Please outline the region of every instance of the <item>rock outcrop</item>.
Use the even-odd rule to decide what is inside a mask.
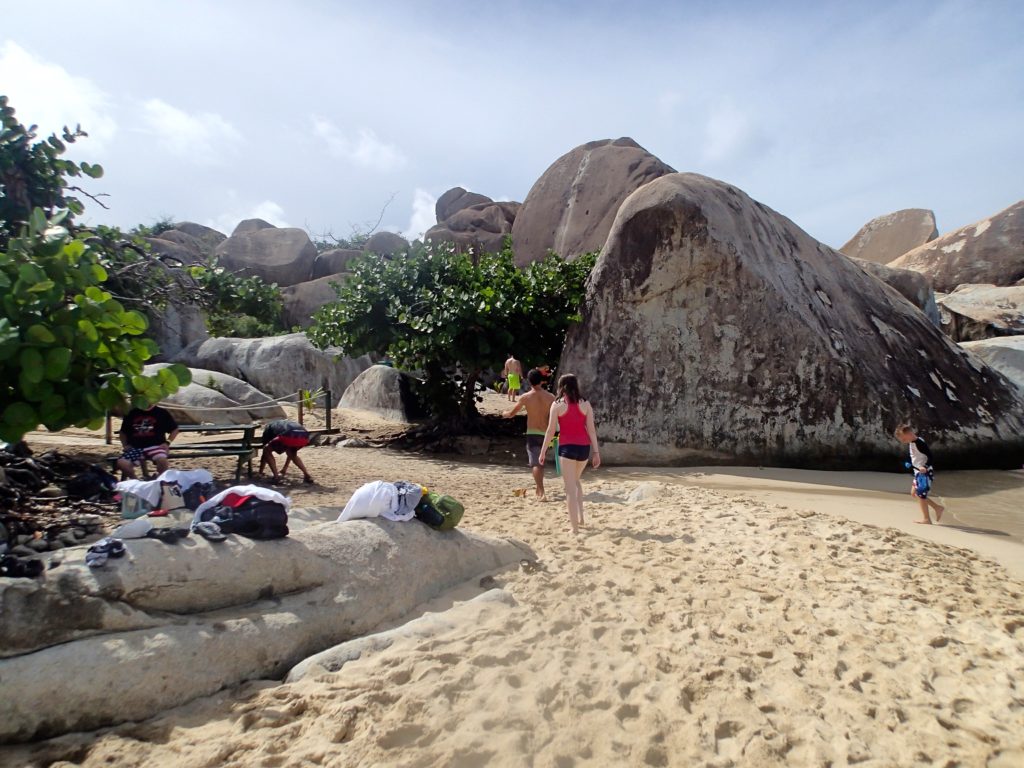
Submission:
[[[349,266],[354,259],[363,255],[363,251],[352,249],[334,249],[318,254],[314,262],[309,279],[313,280],[349,271]]]
[[[648,183],[624,201],[589,281],[580,324],[570,329],[559,370],[577,374],[594,405],[607,459],[718,462],[845,468],[891,468],[899,452],[890,434],[900,420],[913,420],[941,453],[944,467],[1019,464],[1024,455],[1024,399],[1005,378],[959,348],[903,297],[830,248],[813,239],[791,222],[728,184],[694,174],[673,174]]]
[[[167,360],[172,358],[189,345],[209,338],[205,317],[202,309],[193,304],[182,303],[180,297],[171,300],[162,308],[150,307],[146,310],[150,325],[146,335],[159,346],[160,352],[156,359]]]
[[[219,244],[225,240],[227,236],[220,232],[212,228],[192,222],[185,221],[176,223],[174,229],[179,232],[183,233],[192,237],[199,241],[206,252],[213,252]]]
[[[522,205],[514,202],[487,202],[460,209],[446,220],[428,230],[424,235],[424,241],[453,243],[460,252],[471,250],[477,253],[484,252],[494,253],[500,251],[507,236],[511,235],[515,219]]]
[[[915,270],[928,276],[936,290],[948,292],[965,283],[1011,286],[1024,278],[1024,201],[1020,201],[993,216],[948,233],[929,243],[914,249],[895,260],[889,266]]]
[[[407,252],[409,248],[409,243],[405,238],[398,234],[386,231],[380,231],[371,235],[364,245],[365,251],[387,257],[393,257],[398,254]]]
[[[312,325],[314,313],[323,305],[337,301],[337,296],[334,285],[346,281],[345,273],[327,276],[293,285],[282,289],[283,309],[283,319],[286,326],[290,328],[299,327],[306,328]]]
[[[190,368],[192,383],[165,398],[164,402],[175,403],[179,408],[169,408],[181,424],[218,423],[250,423],[254,420],[267,420],[286,417],[286,412],[278,403],[267,404],[272,397],[241,380],[218,371],[195,368]],[[145,366],[145,374],[150,375],[170,363],[156,363]]]
[[[212,338],[184,349],[174,360],[190,367],[219,371],[247,382],[261,391],[276,397],[282,397],[296,393],[301,389],[331,389],[336,399],[361,372],[374,363],[368,355],[355,358],[342,357],[339,349],[330,347],[324,350],[317,349],[302,332],[279,336],[253,339],[237,338]]]
[[[238,231],[218,246],[216,252],[222,266],[235,273],[244,276],[255,275],[269,283],[276,283],[281,286],[288,286],[307,280],[317,256],[316,248],[305,231],[295,228],[277,228],[272,227],[253,230]]]
[[[939,312],[935,295],[927,278],[921,274],[911,270],[894,268],[871,261],[850,257],[853,262],[869,273],[896,290],[909,301],[920,309],[937,327],[940,323]]]
[[[441,224],[460,210],[479,204],[486,204],[494,202],[491,198],[481,194],[468,191],[460,186],[448,190],[439,197],[435,204],[436,223]]]
[[[381,365],[373,365],[365,370],[351,383],[342,396],[339,407],[351,409],[369,411],[389,421],[410,422],[422,414],[412,391],[410,376],[389,366]]]
[[[960,346],[978,357],[991,367],[1004,375],[1018,387],[1024,394],[1024,336],[1007,336],[966,342],[962,342]]]
[[[260,231],[266,229],[272,229],[277,228],[272,224],[262,219],[256,218],[241,220],[233,231],[232,236]]]
[[[1024,334],[1024,286],[999,287],[992,285],[977,285],[965,284],[950,293],[938,297],[939,310],[943,330],[955,341],[971,341],[1002,336]]]
[[[602,247],[620,205],[633,191],[654,179],[674,170],[628,137],[615,140],[599,140],[580,146],[555,161],[532,187],[516,217],[512,232],[517,266],[523,266],[543,258],[549,250],[569,259]]]
[[[845,244],[839,250],[845,255],[880,264],[886,264],[911,250],[938,238],[938,232],[933,211],[922,209],[904,209],[870,220]]]
[[[378,519],[313,525],[277,541],[252,541],[235,535],[217,546],[192,536],[169,552],[167,546],[151,539],[126,540],[127,555],[98,570],[85,567],[84,548],[69,549],[62,565],[39,580],[1,579],[0,676],[9,695],[0,696],[0,742],[21,741],[150,717],[162,711],[249,679],[279,677],[306,657],[404,616],[445,590],[480,575],[535,556],[527,546],[517,541],[487,538],[459,530],[440,534],[416,521],[394,523]],[[336,518],[340,509],[319,511]]]

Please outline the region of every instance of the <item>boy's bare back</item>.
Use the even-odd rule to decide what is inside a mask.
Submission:
[[[547,427],[551,404],[555,401],[555,396],[546,390],[538,388],[534,388],[519,398],[519,402],[527,410],[527,430],[543,434]]]

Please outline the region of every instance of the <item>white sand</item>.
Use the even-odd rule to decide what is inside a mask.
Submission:
[[[1019,566],[1024,546],[955,528],[913,526],[913,502],[883,487],[888,476],[854,473],[825,478],[779,470],[604,470],[584,475],[589,528],[577,541],[568,531],[560,480],[549,479],[555,501],[545,504],[511,494],[530,483],[526,468],[460,464],[371,449],[308,448],[302,453],[323,488],[289,487],[296,505],[340,505],[359,483],[379,478],[419,480],[466,502],[465,527],[526,540],[538,552],[540,561],[466,587],[432,607],[437,610],[496,586],[509,591],[516,605],[487,608],[466,622],[440,623],[435,635],[412,634],[333,673],[287,685],[261,681],[188,705],[147,722],[0,751],[0,763],[15,765],[64,758],[85,766],[324,766],[829,765],[1024,766],[1024,584],[993,559]]]

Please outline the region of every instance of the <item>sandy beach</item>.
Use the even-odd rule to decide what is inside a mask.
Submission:
[[[456,610],[433,631],[410,633],[336,671],[289,684],[260,680],[178,708],[147,721],[0,750],[3,765],[166,766],[546,766],[609,765],[1024,766],[1024,524],[1024,479],[1020,472],[940,474],[936,485],[949,510],[942,526],[916,526],[908,476],[747,468],[611,468],[585,473],[587,527],[578,539],[569,532],[560,480],[549,475],[549,503],[513,494],[532,484],[524,464],[462,462],[381,449],[322,447],[302,452],[319,486],[288,485],[299,526],[337,515],[317,508],[342,506],[356,486],[373,479],[412,480],[451,494],[466,503],[465,528],[528,542],[539,559],[462,586],[416,614]],[[510,595],[509,602],[464,602],[492,588]]]

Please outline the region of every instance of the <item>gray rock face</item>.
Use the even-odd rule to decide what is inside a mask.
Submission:
[[[370,236],[364,246],[364,250],[369,252],[388,257],[392,257],[400,253],[406,252],[409,247],[408,241],[400,235],[386,231],[380,231]]]
[[[186,265],[196,264],[203,260],[202,252],[196,247],[191,247],[172,240],[154,237],[155,238],[144,238],[150,247],[151,253],[161,258],[167,263],[172,264],[176,261]]]
[[[181,409],[169,408],[181,424],[216,423],[249,423],[255,420],[267,420],[287,417],[284,409],[278,404],[265,405],[272,397],[241,380],[221,372],[190,367],[193,383],[166,398],[165,402],[181,404]],[[147,376],[169,364],[169,363],[155,363],[144,367]],[[232,407],[231,411],[219,410]],[[253,406],[245,408],[239,406]]]
[[[311,280],[338,274],[349,271],[349,266],[353,259],[363,255],[363,251],[351,249],[333,249],[319,254],[314,261],[310,276]]]
[[[305,231],[295,228],[266,228],[234,234],[215,250],[222,266],[231,271],[243,275],[256,275],[268,283],[276,283],[281,286],[289,286],[306,280],[317,257],[316,248]]]
[[[963,342],[959,345],[978,357],[991,367],[1005,376],[1024,393],[1024,336],[1008,336]]]
[[[343,283],[347,277],[342,273],[300,283],[282,289],[283,307],[283,316],[286,326],[291,327],[299,326],[305,328],[312,324],[312,316],[323,305],[337,301],[337,295],[333,286],[337,283]]]
[[[866,224],[844,245],[839,250],[845,255],[880,264],[886,264],[911,250],[938,238],[938,233],[934,213],[925,209],[903,209],[874,219]]]
[[[1024,286],[999,287],[992,285],[976,285],[964,284],[953,291],[938,298],[942,327],[954,341],[970,341],[1003,336],[1024,334]]]
[[[226,239],[226,235],[212,228],[192,222],[183,221],[175,223],[175,230],[191,236],[200,242],[204,247],[207,252],[211,252],[222,242]]]
[[[402,422],[410,422],[419,415],[419,409],[411,390],[411,377],[389,366],[373,365],[361,373],[346,389],[339,404],[341,408],[369,411],[391,421]]]
[[[170,301],[164,308],[159,310],[152,308],[148,311],[150,325],[147,335],[156,342],[160,349],[158,359],[164,360],[172,358],[189,345],[209,338],[203,311],[195,305]]]
[[[949,233],[927,244],[914,249],[895,260],[890,266],[915,270],[928,276],[936,290],[947,292],[964,283],[1008,286],[1024,279],[1024,201],[1020,201],[993,216]]]
[[[522,205],[514,202],[492,202],[475,205],[459,210],[443,223],[433,227],[425,233],[424,240],[453,243],[458,251],[465,251],[471,249],[475,252],[496,252],[501,250],[505,237],[511,234],[515,219]]]
[[[254,232],[266,229],[272,229],[277,228],[273,224],[258,218],[241,220],[232,233],[232,236]]]
[[[201,259],[208,251],[212,252],[213,249],[209,249],[198,239],[193,236],[175,229],[171,229],[161,233],[154,238],[161,241],[174,243],[183,247],[189,251],[194,257],[197,260]]]
[[[852,257],[850,257],[853,262],[872,275],[896,290],[909,301],[916,306],[936,325],[940,324],[939,312],[935,295],[927,278],[917,272],[911,270],[891,268],[885,265]]]
[[[645,150],[629,137],[615,140],[599,140],[580,146],[555,161],[532,187],[516,217],[512,232],[517,266],[523,266],[543,258],[550,249],[568,259],[602,248],[620,204],[630,193],[654,179],[674,170]]]
[[[461,187],[455,187],[447,191],[439,197],[435,205],[436,222],[440,224],[462,209],[479,204],[486,204],[494,201],[490,198],[481,194],[468,191]]]
[[[1018,464],[1024,455],[1024,398],[999,375],[964,352],[897,293],[778,214],[725,183],[694,174],[672,174],[649,183],[624,201],[588,284],[582,322],[570,330],[559,370],[577,374],[595,407],[599,433],[625,460],[659,453],[663,462],[706,461],[845,468],[892,467],[900,452],[890,433],[900,420],[909,419],[930,437],[945,467]]]
[[[358,374],[374,363],[368,355],[355,358],[340,357],[340,350],[333,348],[322,350],[315,347],[302,332],[280,336],[254,339],[230,338],[212,338],[184,349],[174,360],[190,367],[219,371],[247,382],[261,391],[279,397],[290,395],[302,389],[331,388],[336,401]]]
[[[125,541],[127,555],[98,570],[84,566],[84,548],[69,549],[62,566],[39,580],[1,579],[0,676],[9,695],[0,697],[0,742],[21,741],[150,717],[164,710],[249,679],[281,676],[304,658],[405,615],[443,591],[486,572],[537,556],[524,544],[511,540],[485,538],[462,530],[438,533],[416,521],[357,520],[345,523],[323,523],[302,528],[286,539],[254,542],[235,535],[216,546],[194,536],[178,545],[170,558],[165,544],[147,539]],[[319,510],[335,518],[340,509]]]

